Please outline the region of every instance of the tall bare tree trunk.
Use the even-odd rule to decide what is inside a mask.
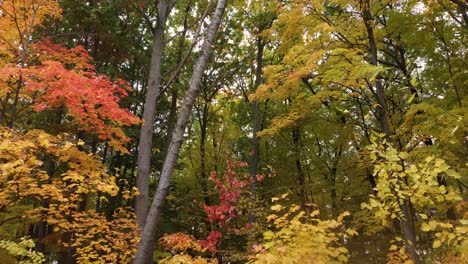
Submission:
[[[141,229],[144,227],[146,219],[148,207],[149,181],[151,166],[153,127],[154,118],[158,99],[161,93],[161,81],[162,75],[161,71],[162,65],[162,59],[164,47],[164,33],[168,16],[174,6],[175,0],[161,0],[158,4],[158,19],[156,28],[154,30],[150,70],[148,80],[148,84],[144,107],[143,118],[143,123],[141,129],[138,150],[138,167],[136,181],[136,185],[139,191],[140,195],[136,197],[135,206],[136,219]],[[146,256],[146,263],[152,263],[152,250],[148,250]],[[149,247],[153,248],[154,242],[152,239]]]
[[[143,119],[143,123],[141,129],[138,150],[138,169],[136,181],[136,185],[140,194],[136,199],[135,204],[135,210],[139,226],[143,228],[146,220],[148,205],[148,197],[149,179],[151,168],[150,164],[152,151],[153,122],[156,110],[157,102],[161,91],[160,87],[161,79],[162,58],[164,46],[164,34],[167,18],[174,4],[174,0],[161,0],[158,5],[158,24],[154,31],[152,53],[147,92],[144,106]]]
[[[227,0],[218,0],[217,6],[209,27],[208,31],[201,49],[201,53],[196,63],[189,85],[189,87],[185,95],[178,118],[176,127],[169,146],[166,157],[164,161],[158,186],[149,212],[147,217],[142,236],[136,255],[134,262],[136,264],[145,264],[146,256],[148,255],[148,251],[152,251],[151,242],[153,239],[164,202],[168,192],[171,177],[173,173],[174,167],[179,155],[184,133],[187,126],[192,108],[199,91],[201,79],[206,68],[211,48],[213,42],[223,14],[225,9]]]

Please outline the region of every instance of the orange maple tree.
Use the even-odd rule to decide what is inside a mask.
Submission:
[[[113,81],[104,75],[98,75],[91,63],[92,59],[84,48],[80,46],[69,49],[48,40],[36,42],[32,41],[32,32],[48,17],[60,17],[60,9],[55,1],[3,1],[0,7],[0,39],[0,54],[3,58],[0,62],[0,121],[11,128],[16,120],[33,108],[37,113],[47,110],[64,112],[66,117],[63,122],[69,123],[65,132],[74,133],[81,131],[96,135],[102,140],[109,141],[110,145],[121,151],[125,151],[123,146],[128,140],[120,127],[140,123],[139,119],[125,109],[120,108],[119,104],[120,98],[126,97],[130,89],[127,83],[120,79]]]
[[[106,75],[97,75],[93,65],[89,63],[91,59],[82,46],[68,49],[47,40],[33,45],[33,49],[36,55],[35,59],[39,61],[39,65],[31,67],[26,73],[26,87],[25,92],[31,96],[34,102],[34,109],[39,112],[46,110],[55,110],[65,107],[67,111],[67,116],[71,117],[70,124],[78,129],[97,135],[100,139],[109,141],[111,145],[122,151],[126,151],[122,147],[129,139],[122,131],[121,126],[128,126],[140,122],[137,118],[126,109],[120,108],[119,104],[120,98],[126,97],[130,89],[127,83],[120,79],[112,82]]]
[[[78,140],[83,133],[95,136],[121,152],[126,152],[124,145],[129,139],[123,132],[122,127],[140,123],[139,119],[118,104],[120,99],[128,95],[129,85],[122,80],[111,80],[107,76],[97,74],[91,58],[82,46],[67,48],[48,40],[35,40],[33,33],[47,19],[59,18],[61,11],[56,0],[27,0],[21,1],[5,0],[0,2],[0,211],[0,228],[13,220],[23,226],[48,225],[49,231],[38,242],[58,246],[60,251],[68,251],[73,254],[77,263],[128,263],[136,248],[138,230],[132,210],[127,208],[117,209],[111,218],[93,210],[92,202],[105,196],[115,196],[119,191],[114,176],[109,174],[109,169],[95,157],[85,152]],[[43,122],[39,116],[55,117],[60,129],[51,129],[49,122]],[[18,122],[22,120],[33,120],[34,122]]]
[[[104,75],[96,75],[94,67],[90,62],[91,58],[81,46],[69,49],[48,41],[31,44],[31,51],[35,54],[31,58],[31,66],[22,68],[12,64],[5,65],[0,71],[0,80],[7,89],[3,89],[3,94],[7,96],[18,85],[22,86],[18,95],[23,106],[15,114],[21,113],[21,109],[32,109],[37,112],[65,110],[66,118],[64,122],[68,122],[67,132],[84,131],[88,133],[97,135],[100,139],[109,141],[110,145],[115,147],[119,150],[125,151],[122,146],[128,141],[120,126],[128,126],[140,122],[137,118],[127,110],[119,107],[120,98],[128,96],[129,85],[123,80],[112,81]],[[17,114],[8,118],[18,118]],[[4,117],[8,114],[4,112]],[[22,83],[18,84],[19,79]]]

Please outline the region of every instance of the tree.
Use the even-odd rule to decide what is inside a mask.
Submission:
[[[158,11],[157,26],[152,29],[153,33],[153,44],[150,70],[148,78],[148,85],[144,107],[143,118],[143,123],[141,129],[138,148],[138,172],[136,181],[136,185],[140,193],[135,202],[135,208],[139,224],[142,229],[145,225],[148,207],[148,198],[149,181],[151,165],[153,130],[153,122],[155,115],[156,107],[158,99],[161,93],[162,59],[165,41],[164,34],[168,17],[176,1],[168,0],[170,1],[160,1],[158,4]]]
[[[171,262],[175,262],[181,258],[186,258],[201,257],[199,256],[189,256],[196,252],[196,255],[209,256],[210,261],[214,261],[213,254],[217,254],[218,259],[226,257],[222,255],[223,239],[226,235],[239,234],[242,232],[238,229],[239,223],[235,220],[242,217],[242,211],[247,208],[242,208],[242,197],[244,193],[250,194],[247,188],[251,179],[248,174],[239,174],[238,170],[248,165],[245,163],[228,161],[225,172],[220,178],[214,170],[210,175],[209,180],[215,183],[215,189],[217,192],[217,200],[219,200],[219,204],[209,205],[202,202],[198,203],[198,206],[202,207],[206,216],[205,221],[211,226],[210,230],[205,239],[196,240],[193,236],[181,232],[170,234],[166,234],[159,240],[165,250],[171,252],[172,256],[169,258]]]
[[[199,87],[202,75],[206,67],[212,43],[215,37],[216,32],[218,28],[226,5],[226,1],[220,0],[217,5],[205,40],[201,49],[202,53],[198,59],[187,91],[177,120],[177,124],[169,146],[166,155],[160,177],[157,190],[155,195],[147,218],[142,237],[135,260],[136,264],[141,263],[145,263],[145,257],[151,249],[150,242],[155,233],[158,219],[167,194],[175,163],[178,157],[183,139],[183,135],[185,131],[192,106],[199,91]]]
[[[300,256],[300,261],[318,262],[427,263],[466,262],[466,166],[467,146],[465,85],[467,78],[467,9],[459,0],[382,0],[236,1],[228,8],[217,8],[208,1],[93,0],[89,1],[4,1],[0,1],[0,245],[0,262],[28,261],[42,253],[47,261],[66,263],[130,262],[143,231],[137,263],[151,263],[151,255],[162,261],[212,263],[216,261],[287,262]],[[248,161],[250,165],[241,170],[246,182],[221,173],[230,167],[226,160]],[[154,196],[152,212],[146,216],[148,201]],[[275,203],[283,193],[289,194],[280,205]],[[137,210],[136,220],[131,210],[134,204]],[[216,28],[222,13],[224,22]],[[151,240],[162,236],[158,245]],[[143,117],[143,124],[134,116]]]
[[[138,241],[134,238],[137,231],[131,210],[121,209],[111,218],[107,219],[101,214],[94,212],[95,202],[104,199],[104,195],[114,196],[120,191],[113,178],[103,164],[87,152],[82,139],[84,133],[88,133],[117,150],[126,153],[125,145],[129,140],[121,128],[139,123],[138,118],[119,106],[120,98],[127,96],[128,84],[121,80],[112,80],[106,76],[97,74],[91,58],[83,47],[66,48],[39,36],[37,28],[44,25],[47,19],[60,17],[60,9],[55,1],[28,1],[24,2],[4,1],[0,6],[0,23],[5,31],[0,42],[1,51],[0,86],[2,122],[1,131],[2,144],[0,152],[2,181],[1,204],[2,217],[1,228],[7,228],[15,220],[19,234],[10,234],[9,238],[13,240],[19,235],[31,235],[38,240],[36,250],[42,253],[54,251],[60,253],[62,263],[97,261],[99,255],[107,254],[104,261],[128,261]],[[113,240],[120,241],[120,247],[111,249],[108,244]],[[99,221],[92,223],[84,220],[91,218]],[[99,241],[99,247],[92,243],[92,239]],[[106,230],[105,235],[95,230]],[[22,218],[25,214],[29,219]]]
[[[417,223],[422,231],[427,232],[433,231],[438,232],[432,240],[419,242],[420,246],[430,246],[426,249],[431,251],[431,247],[436,250],[444,243],[446,247],[438,252],[435,259],[459,255],[458,259],[463,262],[467,256],[463,252],[468,240],[462,234],[466,228],[466,221],[462,220],[456,223],[444,220],[444,216],[451,207],[463,200],[459,193],[456,189],[440,184],[442,180],[447,182],[459,179],[460,175],[446,164],[444,160],[429,155],[423,162],[412,162],[407,152],[399,152],[390,146],[386,147],[378,144],[374,144],[368,147],[371,151],[371,159],[375,162],[374,173],[377,179],[377,193],[370,196],[369,202],[361,204],[362,209],[371,211],[375,219],[372,223],[378,223],[383,226],[391,225],[392,219],[409,219],[403,203],[411,203]],[[407,260],[418,261],[407,248],[400,246],[408,243],[398,236],[390,248],[390,255],[393,261],[397,260],[401,263]],[[448,232],[452,232],[452,236],[448,237]]]
[[[457,35],[464,31],[460,23],[445,23],[444,14],[449,15],[447,9],[441,12],[441,6],[430,2],[418,3],[414,1],[407,2],[343,1],[316,1],[306,2],[294,1],[287,4],[272,29],[272,38],[279,45],[280,63],[265,68],[266,81],[251,98],[285,103],[288,107],[271,121],[271,126],[259,134],[268,135],[277,135],[288,129],[293,129],[304,122],[328,120],[326,127],[331,128],[336,121],[342,123],[330,134],[335,138],[329,143],[334,144],[342,140],[342,147],[333,152],[347,156],[368,155],[362,148],[370,143],[372,131],[384,133],[387,143],[402,148],[413,144],[415,134],[423,135],[436,134],[443,138],[451,132],[438,133],[436,129],[415,130],[413,126],[424,127],[429,124],[406,123],[402,117],[418,119],[417,108],[423,116],[428,112],[426,107],[430,104],[435,107],[434,95],[440,92],[448,100],[458,100],[456,85],[439,90],[432,82],[425,83],[419,78],[429,72],[425,66],[417,66],[422,61],[440,60],[428,53],[427,47],[446,47],[443,40],[448,34],[454,38],[453,46],[444,57],[450,57],[451,52],[459,54]],[[406,216],[398,220],[412,261],[419,261],[416,239],[417,234],[411,201],[400,203]],[[369,173],[371,168],[363,163],[360,174],[367,175],[372,192],[380,192],[375,183],[379,178]],[[318,154],[330,149],[323,144],[325,134],[316,131]],[[451,59],[445,59],[445,63],[439,65],[437,76],[445,72],[449,80]],[[422,30],[429,34],[421,33],[428,41],[423,44],[410,33]],[[449,107],[445,109],[446,116],[460,116]],[[361,176],[345,174],[344,181],[349,181],[350,176]],[[456,138],[459,145],[463,137],[460,133]],[[409,23],[400,24],[404,16]],[[338,166],[329,166],[331,173]],[[454,5],[446,3],[445,7],[451,6],[453,12]],[[326,165],[322,156],[318,161]],[[455,129],[455,125],[442,127]],[[445,148],[442,142],[438,148]],[[421,28],[415,25],[426,25]]]
[[[109,221],[104,217],[91,210],[84,210],[82,205],[87,196],[95,195],[98,191],[102,194],[116,195],[118,190],[113,177],[105,173],[105,167],[93,157],[78,149],[78,146],[67,140],[67,135],[52,136],[40,130],[32,130],[24,135],[15,133],[8,129],[3,128],[1,134],[2,143],[0,149],[2,164],[2,191],[0,195],[0,210],[11,217],[3,220],[2,224],[26,215],[28,217],[20,221],[26,224],[35,224],[42,221],[46,222],[49,228],[54,227],[54,231],[44,235],[64,236],[68,234],[72,237],[62,245],[58,241],[58,246],[63,247],[62,252],[73,251],[78,263],[87,263],[98,258],[105,261],[129,260],[137,242],[135,238],[137,230],[130,211],[127,216],[126,210],[117,212],[113,220]],[[111,241],[121,241],[118,247],[110,247]],[[41,201],[47,201],[46,205],[41,204]]]
[[[60,15],[60,9],[55,1],[44,1],[38,2],[32,1],[28,1],[20,3],[13,1],[3,1],[1,7],[2,15],[0,19],[0,24],[2,27],[2,36],[0,40],[0,54],[5,58],[0,64],[3,70],[2,83],[2,97],[5,96],[1,103],[2,107],[2,123],[6,123],[12,129],[20,108],[19,104],[22,99],[20,95],[24,80],[20,69],[26,67],[29,58],[28,55],[34,29],[42,23],[47,16],[56,17]],[[13,66],[6,66],[10,63],[19,63],[19,67]],[[8,106],[11,102],[11,107],[6,107]]]

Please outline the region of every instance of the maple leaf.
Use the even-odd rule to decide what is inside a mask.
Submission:
[[[72,123],[78,129],[97,135],[100,139],[109,141],[110,145],[121,151],[125,151],[123,145],[130,140],[122,131],[121,126],[128,126],[142,122],[128,111],[119,106],[120,99],[128,95],[127,91],[130,90],[127,83],[122,80],[111,81],[105,75],[96,75],[94,68],[90,63],[91,58],[82,47],[67,49],[57,44],[53,44],[49,40],[32,45],[38,55],[37,59],[41,62],[39,65],[28,67],[25,77],[26,81],[25,92],[34,98],[34,108],[37,112],[58,109],[64,106],[68,116],[72,117]]]

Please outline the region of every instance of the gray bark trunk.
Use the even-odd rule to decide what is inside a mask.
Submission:
[[[152,53],[147,92],[144,106],[143,119],[143,123],[141,129],[138,150],[138,169],[136,181],[136,185],[140,194],[136,199],[135,204],[135,212],[139,226],[143,228],[146,220],[148,204],[148,197],[149,179],[151,168],[152,144],[153,128],[153,122],[156,110],[157,101],[160,95],[162,58],[164,46],[164,34],[167,18],[174,4],[174,0],[161,0],[158,5],[158,24],[154,32]]]
[[[136,198],[135,203],[135,210],[137,221],[140,227],[143,228],[145,224],[147,214],[148,206],[149,179],[151,171],[151,166],[153,126],[154,118],[158,99],[161,93],[161,81],[162,75],[161,71],[162,65],[162,59],[164,47],[164,32],[168,16],[174,6],[175,0],[161,0],[158,4],[158,17],[157,26],[154,31],[150,70],[148,80],[148,85],[143,114],[143,122],[140,133],[140,139],[138,149],[138,167],[136,181],[136,185],[140,193]],[[148,250],[145,257],[147,263],[152,263],[152,250]],[[149,242],[149,248],[154,248],[154,239]]]
[[[194,102],[199,92],[199,88],[202,76],[206,68],[211,48],[213,42],[223,14],[225,9],[227,0],[218,0],[217,6],[209,27],[208,32],[201,49],[201,53],[196,63],[195,68],[190,81],[188,90],[185,95],[173,136],[164,162],[157,190],[147,217],[142,236],[136,255],[134,264],[145,264],[147,252],[152,250],[151,243],[153,239],[164,202],[167,195],[175,164],[178,158],[184,134]]]

